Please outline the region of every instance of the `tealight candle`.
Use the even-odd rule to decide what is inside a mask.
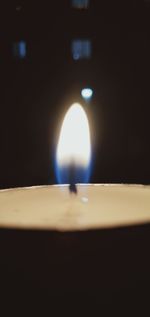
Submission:
[[[80,230],[104,228],[138,224],[150,222],[150,186],[130,185],[112,185],[93,184],[89,185],[77,185],[78,195],[70,194],[68,186],[46,186],[5,190],[0,191],[0,227],[28,229],[34,229],[67,230]]]
[[[60,185],[0,190],[0,245],[1,259],[0,263],[1,281],[1,312],[3,303],[5,313],[9,316],[17,313],[27,315],[36,315],[40,309],[41,315],[49,313],[55,316],[60,307],[59,317],[69,309],[69,316],[87,315],[90,311],[92,317],[98,313],[106,316],[106,310],[110,308],[109,317],[119,309],[119,313],[126,309],[125,316],[129,314],[131,300],[134,306],[134,314],[139,312],[139,303],[144,307],[149,308],[149,285],[150,281],[148,252],[149,248],[149,226],[141,226],[150,222],[150,186],[113,184],[75,184],[79,182],[85,182],[89,179],[91,155],[90,135],[87,117],[80,105],[74,105],[67,113],[61,131],[56,156],[56,164],[57,178],[59,182],[69,182],[71,185]],[[7,314],[9,307],[12,311]]]
[[[31,229],[81,230],[131,225],[150,222],[150,186],[130,185],[122,185],[80,184],[76,185],[77,182],[85,182],[89,177],[91,155],[90,132],[87,117],[82,107],[78,104],[73,104],[65,116],[60,135],[56,155],[56,166],[58,181],[61,183],[71,183],[70,187],[62,185],[54,186],[46,186],[5,190],[0,191],[0,227],[5,227]]]

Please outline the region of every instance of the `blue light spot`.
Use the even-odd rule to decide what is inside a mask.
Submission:
[[[81,90],[81,96],[86,100],[90,100],[92,98],[93,94],[93,90],[90,88],[85,88]]]
[[[80,57],[79,53],[75,53],[77,52],[73,53],[73,59],[75,60],[79,60],[80,58]]]
[[[89,5],[89,0],[72,0],[72,5],[74,8],[81,9],[87,9]]]
[[[20,57],[23,58],[26,56],[26,43],[22,41],[19,43],[19,49]]]
[[[91,41],[88,39],[75,39],[77,40],[73,40],[71,45],[72,55],[72,56],[74,60],[85,59],[89,59],[91,58],[92,46]]]
[[[23,59],[26,57],[26,52],[27,54],[26,50],[27,51],[26,47],[26,43],[25,41],[22,41],[14,43],[13,48],[13,52],[14,56],[18,58]]]

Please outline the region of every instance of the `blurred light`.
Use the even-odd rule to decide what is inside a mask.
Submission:
[[[26,57],[26,42],[22,41],[18,42],[17,42],[13,44],[13,52],[14,56],[18,58],[23,59]]]
[[[84,98],[82,99],[89,100],[92,98],[93,94],[93,90],[90,88],[85,88],[81,90],[81,96]]]
[[[91,55],[92,48],[91,41],[87,39],[76,39],[78,40],[73,40],[72,43],[71,48],[72,52],[72,56],[74,60],[86,59],[90,59]]]
[[[89,6],[89,0],[72,0],[72,5],[74,8],[81,9],[87,9]]]
[[[17,6],[16,9],[16,11],[21,11],[22,7],[21,6]]]

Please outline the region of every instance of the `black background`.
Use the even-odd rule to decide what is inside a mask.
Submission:
[[[91,135],[93,146],[93,170],[90,182],[103,182],[150,183],[150,173],[149,162],[150,158],[149,139],[150,134],[149,121],[150,111],[149,107],[150,101],[149,91],[150,55],[149,37],[150,33],[150,6],[148,1],[91,1],[89,10],[76,10],[71,7],[71,1],[18,1],[1,1],[0,12],[0,37],[1,41],[0,56],[0,80],[1,86],[0,105],[0,188],[43,184],[52,184],[56,182],[54,167],[54,155],[60,127],[66,109],[75,101],[81,102],[80,89],[90,85],[94,91],[94,96],[90,105],[84,105],[89,117],[91,128]],[[93,51],[91,60],[73,62],[70,46],[73,38],[88,38],[92,40]],[[14,58],[12,49],[13,43],[23,39],[27,44],[27,57],[23,60]]]
[[[150,154],[149,143],[150,129],[149,125],[150,109],[149,83],[150,63],[150,48],[149,44],[150,28],[150,6],[149,1],[92,0],[88,10],[80,11],[72,9],[69,0],[51,1],[0,1],[0,188],[55,183],[54,162],[54,155],[61,122],[66,109],[75,101],[81,101],[80,89],[90,85],[94,91],[93,101],[88,105],[83,103],[90,119],[94,161],[91,182],[105,182],[150,183]],[[0,229],[0,312],[3,317],[12,315],[25,316],[46,315],[53,316],[63,314],[71,316],[97,316],[115,315],[124,316],[149,316],[150,259],[149,254],[149,225],[116,229],[68,233]],[[70,46],[73,38],[90,38],[93,46],[92,60],[87,61],[72,61]],[[13,43],[22,40],[27,41],[27,57],[23,60],[15,59],[12,51]]]

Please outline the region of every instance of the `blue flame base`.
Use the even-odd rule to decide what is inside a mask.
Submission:
[[[88,183],[90,178],[91,172],[91,166],[89,165],[88,167],[84,168],[83,168],[76,166],[59,167],[56,163],[55,169],[56,171],[56,175],[57,183],[60,184],[69,184],[84,183]]]

